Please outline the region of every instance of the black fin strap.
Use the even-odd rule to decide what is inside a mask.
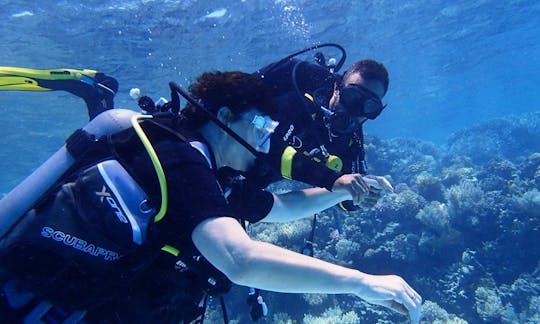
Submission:
[[[77,129],[74,133],[69,136],[66,141],[66,148],[73,158],[77,160],[88,150],[88,148],[96,142],[95,136],[82,129]]]

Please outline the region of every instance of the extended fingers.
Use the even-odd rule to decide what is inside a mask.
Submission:
[[[377,178],[377,182],[386,190],[393,193],[394,189],[389,181],[384,177],[378,176]]]
[[[367,192],[371,189],[370,188],[368,184],[363,178],[360,174],[355,174],[354,179],[356,182],[360,187],[363,193]]]
[[[385,177],[381,176],[370,175],[366,175],[365,178],[376,180],[379,185],[386,191],[391,192],[395,191],[394,190],[391,184]]]
[[[385,306],[395,311],[409,316],[413,324],[419,323],[422,313],[422,300],[421,296],[400,277],[394,277],[389,281],[394,281],[395,287],[394,292],[387,296],[390,298],[376,301],[375,303]]]
[[[414,323],[419,323],[421,317],[422,309],[422,299],[420,295],[411,287],[406,283],[404,281],[405,288],[402,294],[401,302],[406,309],[411,320],[411,323],[416,324]]]
[[[388,308],[404,315],[408,315],[409,313],[407,309],[404,305],[397,302],[393,300],[384,300],[382,301],[375,301],[374,303],[379,305],[384,306]]]
[[[422,310],[421,312],[421,304],[417,305],[415,303],[409,296],[404,296],[401,302],[394,300],[386,300],[374,301],[374,303],[384,306],[395,311],[404,315],[408,315],[411,320],[411,324],[416,324],[420,322]]]

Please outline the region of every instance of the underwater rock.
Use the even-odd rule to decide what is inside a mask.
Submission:
[[[484,191],[500,191],[506,194],[512,190],[513,180],[517,178],[517,167],[510,161],[502,159],[492,159],[487,163],[477,175],[478,180],[480,181],[480,185]]]

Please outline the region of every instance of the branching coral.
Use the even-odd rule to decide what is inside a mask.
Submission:
[[[433,201],[426,206],[417,213],[416,218],[424,225],[435,232],[440,235],[448,230],[450,223],[450,217],[448,213],[448,207],[443,203],[435,202]]]
[[[448,249],[453,248],[461,244],[462,240],[458,231],[451,227],[450,222],[450,218],[447,206],[443,203],[433,201],[417,213],[416,217],[424,226],[419,244],[421,250],[431,255],[443,254],[449,256]],[[452,249],[457,253],[459,250]]]
[[[503,310],[503,305],[501,300],[499,296],[499,292],[494,288],[482,287],[478,287],[475,291],[475,306],[479,317],[486,321],[493,321],[497,320],[502,316]]]
[[[435,200],[440,201],[444,201],[444,195],[443,191],[444,189],[441,180],[437,177],[430,174],[426,172],[421,172],[414,180],[414,184],[419,194],[423,196],[426,200],[430,201]]]
[[[361,247],[359,243],[346,239],[341,239],[336,243],[335,248],[337,253],[336,256],[338,259],[346,261],[347,260],[351,260],[360,249]]]
[[[349,324],[356,324],[360,323],[360,319],[356,312],[352,311],[343,312],[340,307],[333,307],[328,309],[320,316],[316,316],[309,314],[304,314],[303,324],[328,324],[332,323]]]
[[[450,314],[436,303],[428,300],[424,302],[423,307],[423,318],[422,323],[439,324],[468,324],[465,320],[460,318],[453,314]]]
[[[451,187],[444,193],[447,200],[449,214],[451,218],[451,223],[459,227],[480,230],[480,219],[486,206],[484,202],[484,193],[477,181],[470,180],[466,180],[457,185]]]

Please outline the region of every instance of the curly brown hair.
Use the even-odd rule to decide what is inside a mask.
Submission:
[[[207,72],[198,77],[195,83],[189,86],[189,91],[194,98],[198,100],[204,107],[215,115],[220,107],[227,107],[237,116],[249,109],[255,108],[264,114],[272,115],[275,111],[270,92],[260,79],[250,74],[238,71],[222,72]],[[205,112],[193,105],[188,103],[182,112],[190,127],[197,128],[205,124],[210,119]]]

